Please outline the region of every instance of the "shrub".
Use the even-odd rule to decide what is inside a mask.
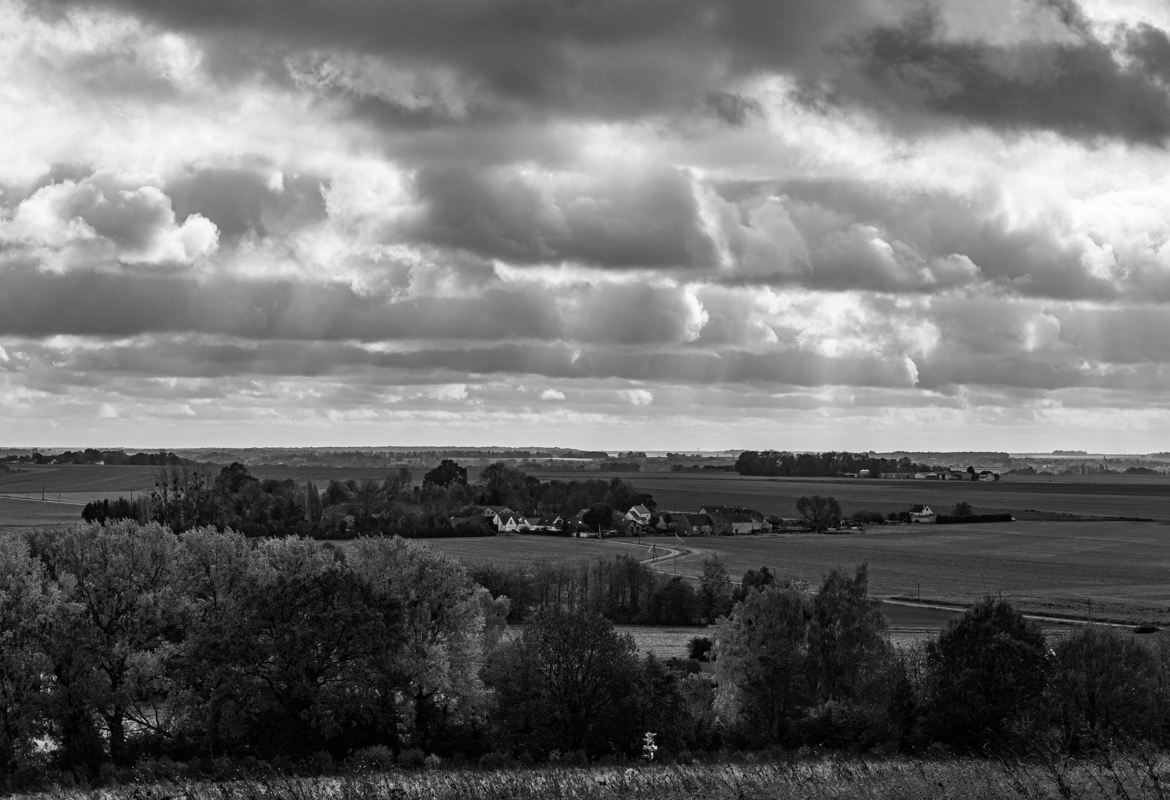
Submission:
[[[713,646],[713,642],[709,637],[703,636],[698,636],[690,639],[687,646],[688,658],[706,662],[711,660]]]
[[[424,766],[426,755],[423,750],[416,747],[412,747],[402,751],[399,755],[397,760],[398,766],[407,769],[416,769]]]

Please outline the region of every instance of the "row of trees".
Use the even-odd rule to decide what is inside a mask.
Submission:
[[[698,589],[683,577],[658,574],[631,555],[623,554],[612,559],[564,564],[544,562],[528,567],[478,566],[471,571],[472,577],[496,598],[509,598],[509,622],[525,622],[546,611],[568,609],[594,614],[615,623],[678,625],[710,624],[730,610],[733,596],[732,582],[721,560],[716,557],[705,559]]]
[[[907,457],[896,459],[879,458],[866,454],[832,451],[821,453],[795,453],[784,451],[767,450],[763,451],[745,451],[740,454],[735,464],[735,471],[742,475],[767,476],[816,477],[836,476],[845,473],[856,474],[868,469],[870,477],[878,478],[883,473],[908,473],[932,471],[937,467],[912,461]]]
[[[41,465],[49,463],[79,465],[92,465],[96,464],[111,465],[159,466],[171,466],[194,465],[195,461],[177,456],[172,452],[161,452],[151,453],[141,452],[129,454],[121,450],[101,450],[94,448],[87,448],[82,451],[65,451],[58,454],[48,455],[35,451],[28,454],[6,456],[8,461]]]
[[[126,519],[158,522],[178,531],[204,526],[235,530],[250,536],[305,536],[319,538],[349,538],[362,535],[398,535],[406,537],[494,534],[471,504],[507,506],[520,513],[569,516],[598,503],[623,508],[640,503],[653,504],[653,498],[617,478],[573,481],[541,481],[501,462],[487,466],[475,483],[469,482],[466,469],[447,459],[425,474],[419,486],[408,469],[402,467],[380,480],[332,480],[321,489],[311,481],[301,484],[289,479],[257,479],[239,462],[223,467],[214,478],[202,470],[170,468],[159,471],[153,491],[135,499],[117,498],[91,502],[81,510],[86,522]]]
[[[127,765],[143,755],[302,757],[319,750],[339,756],[369,744],[436,749],[482,721],[489,696],[479,675],[485,654],[501,633],[507,601],[495,601],[454,562],[398,539],[366,539],[354,544],[350,558],[305,539],[254,540],[201,527],[178,536],[159,525],[121,522],[102,526],[73,526],[0,543],[0,772],[38,768],[41,742],[54,742],[59,766],[94,773],[103,762]]]

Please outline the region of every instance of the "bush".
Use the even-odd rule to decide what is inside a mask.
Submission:
[[[359,771],[384,771],[392,769],[395,765],[395,757],[390,748],[380,745],[359,749],[347,759],[347,767]]]
[[[399,755],[397,761],[398,766],[407,769],[416,769],[424,766],[426,755],[420,748],[414,747],[402,751]]]
[[[699,636],[689,640],[687,648],[689,658],[706,662],[711,660],[713,646],[713,642],[709,637]]]

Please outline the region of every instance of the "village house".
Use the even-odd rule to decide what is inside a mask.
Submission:
[[[674,519],[677,524],[677,533],[684,536],[697,536],[712,535],[715,530],[710,516],[704,513],[696,514],[684,513],[675,515]]]
[[[909,512],[910,523],[922,523],[927,524],[937,522],[937,514],[927,505],[914,505]]]
[[[630,508],[625,514],[624,519],[628,524],[627,528],[629,532],[635,535],[641,535],[651,524],[652,513],[649,508],[643,505],[637,505]]]

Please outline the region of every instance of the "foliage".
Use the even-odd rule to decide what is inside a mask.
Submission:
[[[616,634],[611,623],[591,612],[550,609],[539,613],[526,627],[521,638],[501,648],[492,659],[484,676],[498,695],[498,710],[495,716],[499,737],[515,755],[523,751],[542,758],[552,749],[568,752],[582,750],[593,756],[608,751],[611,743],[624,753],[637,747],[638,728],[628,712],[635,700],[634,676],[637,669],[632,639]]]
[[[1006,602],[988,597],[981,601],[956,621],[952,621],[928,650],[929,683],[926,700],[926,726],[933,738],[966,752],[1014,751],[1026,744],[1039,725],[1049,671],[1048,651],[1041,631]]]
[[[905,457],[897,459],[876,458],[867,454],[858,454],[846,452],[798,453],[768,450],[762,451],[743,451],[736,460],[735,469],[740,475],[810,477],[836,476],[843,474],[857,474],[866,469],[872,477],[880,477],[882,473],[910,473],[932,471],[937,467],[911,461]]]
[[[699,614],[702,620],[710,624],[720,617],[730,612],[732,596],[731,581],[723,562],[718,556],[710,556],[703,559],[698,597],[699,607]]]
[[[716,712],[724,724],[742,733],[749,741],[784,743],[791,725],[802,712],[811,695],[806,673],[808,654],[808,625],[811,618],[808,596],[797,586],[790,583],[783,585],[772,584],[748,593],[729,618],[723,619],[717,627],[715,648],[717,677]]]
[[[1048,705],[1054,722],[1063,735],[1063,748],[1076,752],[1101,748],[1116,740],[1160,740],[1167,707],[1167,699],[1162,688],[1163,667],[1154,651],[1134,638],[1106,628],[1089,626],[1078,630],[1058,643],[1054,650],[1052,677],[1048,687]]]
[[[450,459],[443,459],[440,464],[425,474],[423,478],[423,484],[447,488],[453,483],[467,484],[468,478],[466,469]]]
[[[838,524],[842,516],[841,509],[835,498],[814,495],[800,497],[796,504],[797,511],[806,521],[813,530],[819,533]]]

